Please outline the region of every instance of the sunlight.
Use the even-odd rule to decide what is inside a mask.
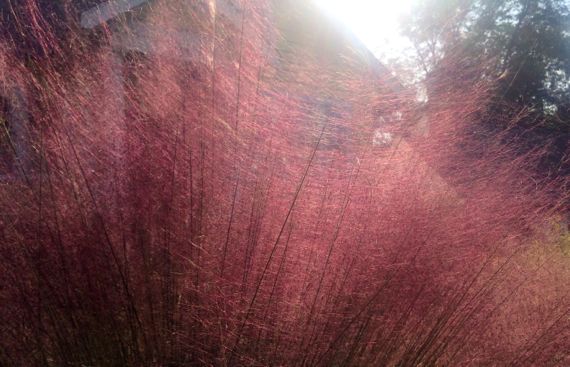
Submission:
[[[316,4],[341,21],[354,32],[356,36],[360,38],[370,50],[380,57],[389,57],[404,52],[405,49],[409,47],[409,41],[400,35],[399,26],[399,21],[400,17],[409,11],[415,0],[315,0]]]

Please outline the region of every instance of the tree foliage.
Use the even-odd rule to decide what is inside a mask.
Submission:
[[[570,2],[566,0],[425,0],[420,2],[410,16],[403,21],[404,32],[413,42],[418,65],[424,74],[428,97],[442,88],[461,88],[465,84],[488,79],[496,84],[494,112],[513,116],[525,110],[512,130],[519,135],[525,135],[520,149],[537,148],[548,144],[550,148],[545,168],[557,168],[559,173],[568,174],[568,160],[570,134]],[[486,126],[493,130],[505,127],[488,120]]]

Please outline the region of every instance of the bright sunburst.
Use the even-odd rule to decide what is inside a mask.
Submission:
[[[314,0],[318,5],[347,25],[374,53],[385,56],[392,55],[403,52],[409,45],[408,41],[400,35],[399,28],[399,18],[404,14],[409,11],[415,0]]]

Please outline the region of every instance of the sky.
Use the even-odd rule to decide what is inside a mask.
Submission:
[[[397,56],[410,48],[411,44],[406,38],[400,35],[399,26],[399,21],[400,17],[408,13],[416,0],[314,0],[322,9],[341,21],[359,37],[375,55],[381,59],[385,59]]]

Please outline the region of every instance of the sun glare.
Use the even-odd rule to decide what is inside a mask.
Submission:
[[[399,30],[399,21],[400,17],[409,11],[412,5],[415,0],[315,0],[318,6],[341,21],[349,28],[365,43],[370,50],[379,56],[390,56],[402,52],[407,48],[409,44],[406,38],[402,37]]]

